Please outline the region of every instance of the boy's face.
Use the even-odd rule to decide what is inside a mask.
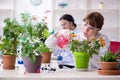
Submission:
[[[88,23],[90,22],[84,21],[82,24],[82,28],[84,36],[89,39],[91,37],[96,34],[99,30],[97,28],[93,27]]]

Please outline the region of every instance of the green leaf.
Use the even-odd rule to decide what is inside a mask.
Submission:
[[[30,55],[29,58],[32,63],[35,62],[36,58],[35,55]]]
[[[117,60],[116,55],[115,55],[111,52],[109,51],[106,53],[105,54],[102,58],[101,56],[101,61],[106,62],[116,62]]]
[[[43,33],[45,38],[48,38],[50,34],[48,31],[49,30],[44,29]]]

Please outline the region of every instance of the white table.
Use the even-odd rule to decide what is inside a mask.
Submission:
[[[112,76],[108,75],[99,75],[96,70],[89,71],[85,71],[83,72],[75,70],[69,69],[63,69],[59,70],[59,68],[56,72],[50,73],[45,73],[47,74],[43,73],[30,73],[24,74],[24,71],[16,70],[0,70],[0,80],[120,80],[120,75],[110,75]]]

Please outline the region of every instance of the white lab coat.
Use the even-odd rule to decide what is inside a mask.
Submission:
[[[52,35],[48,38],[46,39],[45,43],[49,48],[53,48],[54,49],[53,53],[55,56],[59,56],[59,54],[63,57],[62,62],[63,65],[70,65],[74,66],[74,62],[73,55],[69,48],[68,47],[67,45],[64,49],[63,47],[63,49],[59,47],[58,46],[56,43],[57,40],[54,34]],[[73,32],[77,35],[80,31],[81,30],[75,29],[72,31],[70,32]],[[65,34],[66,34],[66,33],[65,32]]]

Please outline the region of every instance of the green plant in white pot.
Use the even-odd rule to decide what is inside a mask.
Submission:
[[[3,35],[1,39],[0,47],[0,51],[2,51],[1,54],[2,55],[3,67],[5,69],[15,69],[15,64],[17,53],[17,45],[18,45],[20,41],[19,40],[19,36],[23,31],[23,29],[19,24],[15,18],[14,19],[6,18],[4,21],[5,25],[3,29]],[[11,60],[4,60],[7,58],[4,57],[7,57],[9,59]],[[11,59],[9,58],[11,55]],[[8,65],[10,62],[10,66]],[[8,61],[7,63],[5,62]],[[11,63],[12,62],[14,63]]]
[[[29,60],[29,64],[33,64],[32,65],[31,67],[35,67],[35,63],[36,62],[39,62],[37,63],[36,63],[37,65],[37,69],[39,69],[41,64],[42,57],[41,55],[41,51],[38,49],[41,45],[42,42],[43,44],[46,39],[46,35],[50,34],[48,33],[48,29],[46,24],[42,22],[38,22],[36,17],[32,17],[29,13],[23,13],[21,14],[22,20],[22,27],[24,27],[24,32],[21,36],[22,40],[21,39],[22,48],[21,50],[23,58],[25,67],[29,67],[25,65],[26,62],[27,64]],[[31,71],[27,70],[29,72],[36,72],[36,70]],[[26,59],[27,57],[28,61],[24,60]],[[38,59],[39,58],[41,59]]]

